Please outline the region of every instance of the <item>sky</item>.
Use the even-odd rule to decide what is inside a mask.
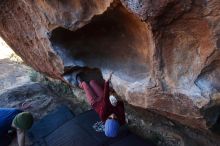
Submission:
[[[15,53],[13,51],[1,37],[0,38],[0,59],[2,59],[9,58],[11,54]]]

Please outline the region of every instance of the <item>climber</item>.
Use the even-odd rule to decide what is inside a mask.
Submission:
[[[25,146],[25,131],[32,127],[33,121],[33,115],[28,112],[23,112],[22,110],[14,108],[0,108],[0,146],[8,146],[11,142],[16,134],[17,132],[17,137],[18,145],[21,146]]]
[[[85,81],[83,81],[80,75],[81,74],[77,75],[76,79],[79,84],[80,87],[84,90],[86,94],[87,100],[93,108],[98,114],[101,120],[101,121],[105,123],[104,128],[105,135],[108,137],[116,137],[119,131],[119,127],[125,124],[125,120],[124,105],[122,101],[118,101],[114,95],[108,95],[110,94],[109,83],[111,79],[112,75],[112,73],[111,73],[107,81],[105,81],[104,88],[103,88],[99,85],[97,81],[93,80],[90,81],[89,84]]]

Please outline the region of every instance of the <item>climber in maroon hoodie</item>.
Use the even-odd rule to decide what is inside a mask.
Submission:
[[[93,108],[98,114],[100,118],[104,123],[105,121],[105,135],[109,137],[116,137],[119,131],[119,127],[125,124],[126,123],[125,120],[124,105],[122,101],[118,101],[115,97],[116,96],[111,95],[109,96],[110,91],[109,88],[109,82],[111,79],[112,73],[111,73],[108,80],[106,81],[105,82],[104,87],[102,87],[96,82],[98,81],[92,80],[89,83],[89,84],[84,81],[81,80],[80,77],[81,76],[77,77],[77,79],[81,88],[83,88],[86,94],[87,100]]]

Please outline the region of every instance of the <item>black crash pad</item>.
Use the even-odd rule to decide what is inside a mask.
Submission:
[[[110,144],[123,138],[130,134],[130,133],[127,127],[125,126],[121,127],[119,133],[119,135],[115,138],[109,138],[105,136],[104,132],[96,132],[93,128],[94,123],[99,122],[97,121],[101,121],[100,120],[97,113],[93,110],[91,110],[86,112],[85,112],[75,117],[72,121],[76,124],[77,124],[84,130],[92,137],[101,144],[104,145]]]
[[[123,145],[130,146],[152,146],[146,141],[138,137],[130,132],[126,126],[120,128],[119,135],[115,138],[109,138],[104,135],[104,132],[97,132],[92,128],[93,124],[100,120],[97,114],[92,110],[83,113],[75,117],[73,115],[66,107],[63,107],[49,114],[38,122],[36,122],[29,132],[30,139],[35,141],[34,142],[33,146],[125,146]]]
[[[75,124],[73,120],[71,120],[67,122],[62,126],[60,127],[55,131],[46,137],[45,138],[45,142],[47,146],[101,146],[100,143],[90,136],[87,132],[88,131],[83,130],[79,125]]]
[[[65,123],[70,120],[74,117],[74,114],[65,106],[61,106],[56,109],[56,110],[45,116],[45,117],[38,121],[34,123],[32,127],[28,132],[28,133],[30,140],[36,143],[40,143],[37,145],[43,145],[44,142],[43,139],[45,137],[54,131],[59,127],[63,125]]]

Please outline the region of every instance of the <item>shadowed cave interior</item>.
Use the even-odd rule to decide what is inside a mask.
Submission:
[[[220,74],[220,61],[218,60],[214,60],[214,61],[209,64],[211,65],[209,65],[202,70],[201,74],[200,74],[195,82],[196,86],[200,88],[204,95],[207,94],[208,94],[211,96],[217,96],[220,91],[219,80],[220,82],[219,72]],[[220,106],[218,102],[217,105],[215,99],[212,100],[214,101],[211,101],[207,107],[208,108],[204,108],[203,111],[205,117],[207,121],[207,124],[211,131],[217,134],[220,134]]]
[[[212,105],[211,103],[210,107],[208,107],[202,110],[203,113],[205,118],[207,119],[207,125],[212,132],[216,134],[220,135],[220,106],[218,105]]]
[[[210,130],[216,134],[220,135],[220,116],[219,116],[216,122],[210,129]]]
[[[81,67],[98,68],[102,71],[114,71],[114,74],[125,80],[130,81],[130,82],[140,80],[144,78],[149,75],[150,61],[150,52],[151,44],[150,32],[147,24],[143,22],[136,17],[132,14],[128,12],[123,6],[118,6],[114,8],[109,8],[106,12],[101,15],[94,17],[91,22],[80,29],[75,31],[71,31],[60,27],[53,30],[51,34],[50,40],[54,50],[60,56],[63,61],[65,68],[77,67]]]

